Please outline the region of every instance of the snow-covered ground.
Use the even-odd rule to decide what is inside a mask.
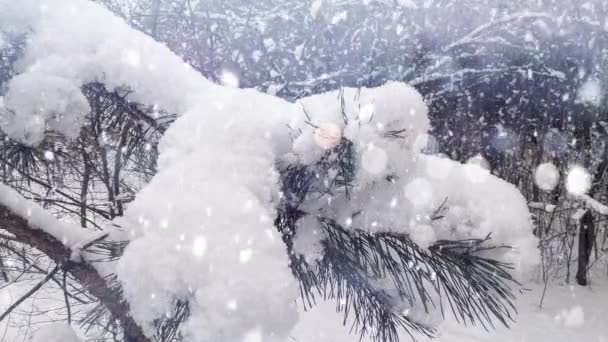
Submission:
[[[518,299],[518,314],[510,329],[500,326],[494,331],[487,332],[480,326],[473,327],[460,325],[452,320],[446,320],[440,327],[436,342],[583,342],[608,342],[608,282],[604,281],[588,287],[583,287],[572,285],[553,285],[547,288],[542,308],[538,307],[543,290],[543,284],[532,284],[525,286],[530,291],[525,291]],[[313,310],[302,314],[291,338],[296,342],[351,342],[358,341],[358,334],[349,334],[350,326],[342,326],[342,315],[335,313],[335,303],[326,302],[316,306]],[[409,341],[412,339],[404,332],[401,341]],[[419,342],[426,342],[431,340],[420,337]],[[362,342],[368,342],[371,340],[363,338]]]
[[[518,306],[519,313],[510,329],[500,326],[495,331],[485,332],[482,327],[463,326],[448,319],[440,326],[437,339],[431,340],[420,337],[418,342],[579,342],[608,342],[608,325],[606,319],[608,315],[608,281],[604,280],[587,287],[564,285],[551,285],[547,289],[542,308],[538,308],[543,289],[543,284],[527,284],[527,290],[519,297]],[[349,333],[350,326],[343,326],[341,314],[336,313],[334,302],[319,303],[313,310],[301,313],[299,322],[288,341],[299,342],[359,342],[359,334]],[[4,342],[28,341],[26,330],[7,329],[4,323],[0,327],[0,340]],[[403,332],[401,341],[411,341],[407,333]],[[0,293],[4,296],[9,295],[4,288]],[[370,339],[364,338],[360,342],[370,342]]]

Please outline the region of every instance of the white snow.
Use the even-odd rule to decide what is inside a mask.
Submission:
[[[44,152],[44,158],[48,161],[53,161],[54,159],[54,155],[53,151],[48,150]]]
[[[541,189],[545,191],[552,191],[558,185],[560,176],[559,172],[557,168],[554,164],[550,163],[543,163],[538,166],[535,171],[534,175],[534,179],[537,186]]]
[[[583,326],[584,322],[584,312],[581,306],[577,305],[572,308],[564,313],[564,326],[570,328],[577,328]]]
[[[205,254],[207,247],[207,241],[205,237],[201,235],[202,236],[196,236],[193,241],[192,246],[192,250],[193,254],[197,257],[203,257]]]
[[[0,127],[10,136],[30,144],[36,144],[41,141],[46,130],[53,130],[69,136],[77,136],[83,117],[89,113],[88,103],[80,91],[81,86],[89,82],[102,81],[110,90],[120,86],[129,86],[134,90],[129,96],[130,100],[151,105],[155,104],[169,112],[182,113],[196,101],[200,94],[217,88],[212,83],[201,77],[187,64],[173,54],[169,49],[150,38],[132,29],[121,19],[113,15],[98,4],[83,0],[66,0],[50,1],[26,0],[20,1],[0,0],[0,31],[6,29],[17,35],[22,33],[28,35],[22,57],[19,61],[18,75],[10,80],[0,112]]]
[[[275,50],[276,48],[276,42],[271,38],[267,38],[263,40],[264,47],[266,48],[266,51],[271,52]]]
[[[608,287],[605,281],[595,285],[593,289],[583,287],[550,285],[547,290],[543,307],[539,309],[539,299],[543,292],[543,284],[525,284],[531,290],[524,292],[517,302],[518,314],[509,329],[499,325],[496,330],[486,331],[480,326],[466,326],[458,324],[454,319],[447,319],[438,327],[439,331],[437,338],[431,340],[415,334],[416,340],[423,342],[522,342],[528,341],[549,342],[608,342],[608,334],[605,318],[608,313],[608,307],[604,304],[608,298]],[[342,316],[335,312],[335,302],[320,302],[310,311],[303,314],[292,335],[293,341],[304,342],[329,341],[334,342],[345,342],[358,341],[359,337],[349,332],[350,325],[342,326]],[[399,331],[400,341],[410,341],[411,339],[405,332]],[[371,342],[370,338],[364,337],[360,342]]]
[[[25,198],[20,194],[8,186],[0,183],[0,203],[17,215],[26,219],[28,223],[32,228],[41,230],[49,234],[62,242],[65,246],[74,250],[99,236],[99,231],[97,233],[82,229],[80,226],[67,222],[60,221],[48,211],[32,201]]]
[[[600,106],[603,98],[603,91],[601,83],[598,79],[592,77],[585,81],[578,91],[577,98],[578,101],[587,104],[594,106]]]
[[[603,215],[608,215],[608,206],[607,206],[603,204],[591,197],[587,195],[584,195],[580,197],[592,208],[600,214]]]
[[[294,240],[294,251],[299,254],[305,257],[306,261],[312,264],[323,257],[323,248],[321,242],[324,237],[324,231],[319,226],[317,218],[312,216],[307,216],[298,221],[298,228],[296,237]]]
[[[365,105],[361,107],[359,117],[359,121],[364,122],[368,122],[373,119],[373,115],[375,111],[375,107],[373,103],[371,103]]]
[[[405,186],[404,192],[405,196],[413,205],[418,206],[426,206],[432,201],[433,195],[433,185],[425,178],[419,178],[414,179]]]
[[[579,208],[572,214],[571,219],[575,221],[580,221],[587,211],[586,209],[580,208]]]
[[[381,148],[377,147],[370,143],[363,153],[361,157],[361,163],[363,168],[368,172],[372,174],[379,174],[385,171],[386,167],[388,163],[388,157],[386,152]]]
[[[465,167],[466,174],[468,178],[471,182],[480,183],[484,183],[490,175],[489,171],[490,167],[489,163],[482,155],[477,155],[467,160]]]
[[[46,325],[39,329],[34,335],[31,342],[79,342],[81,341],[77,336],[73,329],[67,324],[58,323],[56,324],[52,324]]]
[[[240,83],[238,75],[234,72],[228,69],[224,69],[222,72],[220,80],[222,84],[223,85],[227,87],[236,88],[238,88]]]
[[[522,275],[533,269],[537,259],[536,240],[532,235],[532,226],[526,201],[516,188],[490,174],[487,161],[481,156],[473,157],[465,166],[445,158],[421,155],[419,151],[420,140],[428,140],[428,127],[427,108],[419,94],[410,87],[399,83],[389,83],[379,88],[358,90],[348,88],[338,91],[313,96],[299,101],[306,114],[312,124],[295,122],[289,125],[302,131],[293,144],[295,158],[305,164],[312,164],[326,152],[314,142],[314,125],[330,121],[342,128],[344,137],[353,142],[358,158],[356,179],[347,199],[344,194],[335,194],[330,198],[313,199],[305,202],[302,209],[314,216],[318,213],[344,223],[346,227],[376,231],[395,231],[407,233],[412,240],[427,247],[438,239],[484,238],[491,232],[494,244],[505,244],[515,248],[495,256],[514,263],[518,274]],[[361,120],[361,109],[374,104],[373,115]],[[445,206],[442,219],[433,222],[431,217],[445,201]],[[404,132],[398,137],[387,134],[389,132]],[[392,182],[385,181],[387,175],[395,176]],[[379,156],[373,152],[380,149],[384,152]]]

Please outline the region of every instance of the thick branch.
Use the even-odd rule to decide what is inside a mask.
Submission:
[[[109,287],[105,280],[97,271],[94,267],[85,262],[70,262],[71,250],[56,238],[41,230],[35,229],[28,224],[27,220],[17,215],[4,205],[0,205],[0,224],[2,228],[14,235],[17,240],[32,247],[37,249],[45,254],[57,264],[70,263],[68,269],[74,278],[106,307],[113,317],[117,318],[121,323],[124,332],[125,340],[131,342],[149,342],[149,340],[130,315],[129,305],[119,296],[115,290]]]

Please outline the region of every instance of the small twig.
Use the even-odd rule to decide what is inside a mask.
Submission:
[[[60,265],[56,265],[54,269],[43,279],[35,286],[10,306],[0,317],[0,323],[16,308],[23,302],[32,295],[36,292],[54,276],[60,269]]]
[[[109,233],[107,233],[89,242],[82,246],[81,250],[83,251],[86,250],[95,244],[101,241],[106,239],[109,235]]]
[[[64,295],[64,300],[66,305],[67,313],[67,317],[68,325],[71,325],[72,318],[71,315],[71,308],[68,295],[67,284],[67,270],[65,267],[63,270],[63,286],[62,284]]]

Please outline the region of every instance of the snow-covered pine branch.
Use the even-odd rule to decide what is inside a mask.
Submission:
[[[391,302],[365,300],[366,291],[353,292],[352,301],[370,320],[358,325],[363,332],[381,328],[370,335],[395,340],[395,317],[409,330],[431,331],[418,318],[404,314],[403,305],[430,313],[431,301],[420,300],[428,291],[420,286],[426,285],[450,292],[460,284],[482,286],[474,291],[481,297],[470,300],[452,292],[453,312],[465,321],[491,322],[494,316],[504,323],[510,314],[511,293],[507,284],[531,268],[538,256],[525,200],[514,186],[501,181],[478,165],[463,165],[446,159],[421,155],[419,147],[429,128],[428,110],[420,94],[410,86],[392,81],[378,88],[347,89],[302,99],[295,104],[251,90],[222,87],[209,82],[160,43],[136,31],[95,3],[82,0],[65,0],[49,2],[0,0],[0,30],[26,36],[17,74],[9,80],[0,111],[3,117],[2,128],[13,138],[34,146],[51,130],[74,138],[91,107],[81,90],[86,84],[103,84],[110,92],[123,86],[129,89],[126,99],[179,116],[160,142],[159,171],[116,222],[124,229],[110,233],[112,241],[129,241],[114,268],[128,305],[115,293],[108,293],[86,263],[75,263],[72,269],[78,281],[86,285],[122,321],[126,336],[163,338],[167,316],[176,317],[170,334],[191,341],[233,341],[245,339],[285,342],[297,321],[298,282],[310,278],[294,277],[299,272],[290,251],[304,255],[304,261],[325,260],[315,272],[336,272],[318,280],[312,287],[374,288],[389,293]],[[356,259],[340,258],[337,248],[365,253],[369,250],[351,247],[364,240],[377,252],[390,242],[400,258],[384,258],[367,285],[334,270],[341,263],[351,264]],[[421,269],[433,269],[410,293],[398,286],[404,280],[394,272],[388,283],[384,277],[389,265],[405,271],[404,262],[410,256],[417,259]],[[54,240],[52,246],[31,243],[57,262],[70,256],[66,247]],[[290,222],[288,232],[276,220],[289,206],[305,214],[310,219]],[[513,247],[484,250],[481,243],[491,234],[493,244]],[[29,226],[11,233],[19,239],[38,239],[27,234]],[[461,269],[452,283],[445,274],[446,266]],[[18,228],[24,225],[23,217],[10,216]],[[350,269],[368,271],[365,262]],[[339,158],[338,150],[347,152],[349,158]],[[439,216],[435,216],[448,198],[448,203]],[[329,246],[331,233],[340,233]],[[507,274],[508,263],[516,268]]]
[[[114,317],[120,321],[125,338],[130,341],[139,342],[148,342],[141,329],[131,316],[128,303],[124,302],[119,289],[110,286],[105,277],[89,262],[80,258],[75,258],[74,252],[91,242],[99,239],[98,234],[93,234],[74,225],[60,222],[45,210],[32,202],[26,200],[19,194],[4,185],[0,185],[0,221],[2,229],[13,235],[16,240],[24,244],[37,249],[44,253],[60,268],[73,275],[78,282],[100,301]]]

